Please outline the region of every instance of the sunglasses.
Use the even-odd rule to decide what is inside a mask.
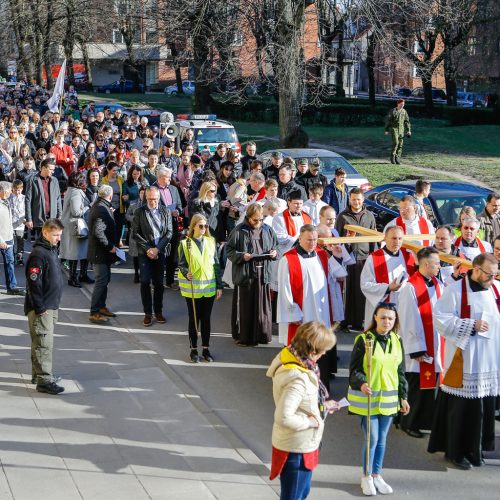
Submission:
[[[209,190],[210,193],[216,193],[216,190],[214,189]]]
[[[382,301],[377,304],[376,308],[392,310],[392,311],[396,311],[396,304],[391,302],[386,302]]]
[[[209,225],[208,224],[204,224],[200,223],[199,225],[198,223],[198,228],[201,229],[208,229]]]

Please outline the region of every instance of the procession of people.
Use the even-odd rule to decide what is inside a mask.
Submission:
[[[364,444],[361,485],[363,495],[390,494],[394,489],[381,477],[388,432],[393,422],[412,438],[421,438],[430,430],[428,452],[443,452],[452,466],[464,471],[484,464],[484,451],[493,450],[500,395],[500,194],[490,194],[480,215],[465,209],[458,236],[451,226],[435,226],[421,206],[433,185],[420,180],[413,195],[401,197],[398,215],[372,241],[358,240],[356,234],[376,230],[375,218],[365,205],[363,190],[349,187],[346,171],[340,167],[329,185],[316,161],[300,160],[301,174],[293,159],[274,152],[268,165],[262,165],[255,142],[248,142],[246,157],[222,143],[211,153],[199,150],[191,130],[174,146],[164,126],[149,128],[147,118],[105,110],[96,112],[92,101],[80,112],[73,92],[62,115],[48,110],[45,90],[28,86],[8,90],[0,96],[1,129],[0,134],[0,250],[4,261],[6,290],[10,295],[24,295],[32,344],[33,381],[38,391],[55,395],[65,391],[52,370],[53,333],[64,285],[61,272],[66,267],[69,287],[93,286],[88,318],[91,323],[106,324],[118,316],[107,307],[108,293],[113,293],[112,268],[131,259],[144,314],[143,327],[169,322],[169,311],[163,307],[164,287],[178,292],[186,302],[186,358],[192,363],[220,361],[211,339],[211,317],[216,299],[232,287],[231,334],[237,346],[248,347],[273,343],[283,348],[269,368],[277,410],[273,430],[273,477],[281,476],[283,498],[307,498],[312,474],[299,474],[305,467],[310,473],[317,463],[325,414],[341,408],[328,396],[337,371],[336,329],[353,335],[348,394],[349,411],[360,417]],[[393,138],[392,162],[399,163],[404,132],[410,137],[408,116],[399,102],[386,125]],[[15,266],[25,269],[26,291],[17,286]],[[24,149],[29,160],[18,162]]]

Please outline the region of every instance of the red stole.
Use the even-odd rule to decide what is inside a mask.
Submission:
[[[426,351],[431,357],[435,358],[434,338],[434,328],[432,314],[432,308],[427,285],[423,277],[420,272],[416,272],[409,278],[408,282],[412,284],[415,290],[419,312],[423,324],[426,344]],[[420,362],[420,389],[434,389],[436,384],[435,360],[432,363]],[[436,290],[437,298],[439,299],[441,292],[438,281],[435,277],[431,277]]]
[[[297,235],[297,230],[292,217],[288,209],[286,209],[283,214],[285,225],[288,235],[293,237]],[[302,211],[302,217],[304,224],[312,224],[312,220],[308,214]]]
[[[263,199],[266,197],[266,187],[259,189],[259,192],[254,194],[252,199],[252,203]]]
[[[481,253],[486,253],[486,250],[482,242],[479,238],[476,237],[476,241],[480,250]],[[459,236],[455,241],[454,245],[458,248],[462,241],[462,236]]]
[[[373,262],[374,268],[375,276],[377,283],[385,283],[389,284],[389,274],[385,255],[387,254],[383,249],[379,249],[371,254]],[[402,253],[405,263],[407,271],[410,276],[414,274],[416,269],[416,264],[412,253],[401,247],[400,251]],[[390,293],[384,301],[389,302]]]
[[[428,234],[429,230],[429,228],[426,220],[424,217],[418,216],[418,221],[419,229],[421,234]],[[397,226],[402,228],[405,235],[406,233],[406,226],[401,216],[399,216],[396,220],[396,224]],[[423,240],[423,246],[429,246],[430,242],[427,240]]]
[[[302,311],[303,303],[303,279],[302,270],[299,257],[297,250],[294,248],[284,254],[287,259],[288,263],[290,279],[290,283],[292,291],[293,302],[297,304]],[[327,283],[328,283],[328,254],[323,250],[319,248],[315,249],[324,270]],[[287,345],[290,344],[299,326],[289,322]],[[330,295],[329,284],[328,286],[328,297],[327,297],[329,309],[330,321],[333,325],[333,318],[330,300]]]

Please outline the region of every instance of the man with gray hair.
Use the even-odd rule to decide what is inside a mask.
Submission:
[[[94,323],[103,324],[108,322],[110,317],[117,317],[106,307],[107,289],[111,276],[111,265],[116,261],[117,239],[115,223],[111,206],[111,202],[113,195],[113,188],[108,185],[103,185],[99,188],[97,200],[89,212],[89,233],[88,260],[94,265],[95,283],[91,301],[89,321]]]
[[[390,226],[398,226],[402,228],[405,235],[420,234],[434,234],[435,230],[431,222],[427,219],[418,215],[417,212],[417,203],[414,197],[410,195],[404,195],[399,204],[399,208],[400,216],[394,219],[387,224],[384,229],[384,233]],[[430,245],[430,240],[415,240],[415,242],[426,247]]]
[[[483,253],[492,253],[492,248],[491,244],[478,238],[478,234],[480,227],[480,223],[478,219],[470,217],[464,219],[462,222],[461,231],[461,235],[455,240],[454,244],[465,257],[472,261],[477,256]]]
[[[12,224],[12,218],[8,199],[12,191],[11,183],[6,181],[0,181],[0,252],[3,258],[7,294],[12,295],[24,295],[24,291],[18,288],[14,268],[14,242],[13,238],[14,232]]]

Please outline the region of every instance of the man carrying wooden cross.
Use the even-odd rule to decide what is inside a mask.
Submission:
[[[407,283],[408,278],[415,272],[416,268],[415,260],[412,253],[402,247],[403,241],[403,229],[398,226],[390,226],[385,232],[384,238],[385,246],[371,254],[368,258],[361,274],[360,282],[362,291],[366,298],[364,321],[365,327],[369,324],[377,304],[383,301],[398,304],[400,291]]]

